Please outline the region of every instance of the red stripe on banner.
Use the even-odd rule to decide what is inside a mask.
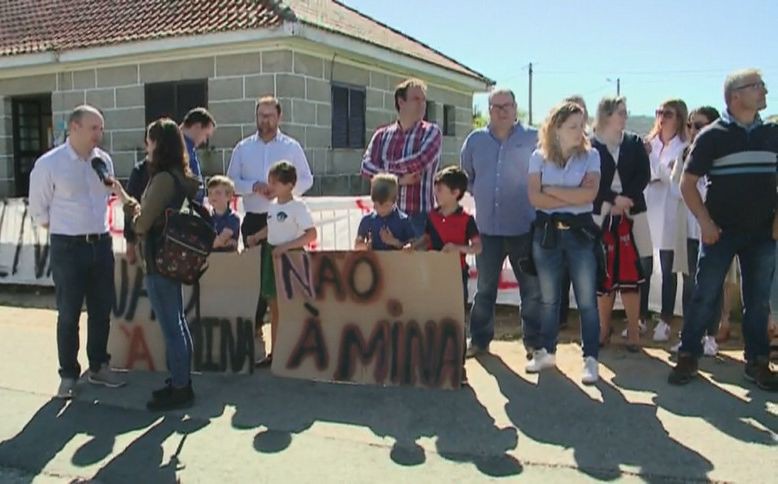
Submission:
[[[108,205],[108,217],[109,233],[117,235],[123,235],[123,229],[115,226],[114,206],[119,200],[116,195],[112,194],[109,198]]]
[[[503,271],[501,271],[498,277],[498,290],[514,289],[520,287],[517,281],[506,280],[503,276]],[[477,268],[472,268],[468,271],[469,279],[476,280],[478,273]]]

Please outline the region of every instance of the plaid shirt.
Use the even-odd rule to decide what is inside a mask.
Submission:
[[[397,203],[400,209],[410,215],[430,212],[434,207],[433,179],[439,165],[442,145],[442,135],[438,125],[422,121],[418,122],[406,131],[402,130],[398,121],[377,129],[368,146],[362,161],[361,175],[370,178],[379,173],[387,172],[400,177],[407,174],[420,173],[422,178],[418,184],[400,186]]]

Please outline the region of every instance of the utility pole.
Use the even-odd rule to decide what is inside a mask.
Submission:
[[[531,61],[528,66],[528,77],[529,75],[528,84],[528,98],[529,96],[528,105],[528,125],[532,126],[532,92],[533,70],[533,65]]]
[[[620,96],[620,78],[617,78],[616,81],[617,92],[617,96]]]

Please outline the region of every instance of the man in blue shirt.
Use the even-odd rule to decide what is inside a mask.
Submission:
[[[189,163],[191,171],[200,181],[200,188],[197,193],[196,200],[202,202],[204,197],[203,180],[201,169],[197,152],[197,148],[207,141],[214,133],[216,126],[215,120],[211,114],[203,107],[198,107],[192,109],[186,114],[180,127],[182,131],[189,157]]]
[[[467,352],[468,358],[487,351],[494,334],[494,314],[499,278],[505,258],[508,257],[519,285],[524,344],[526,348],[538,348],[540,297],[540,287],[531,262],[531,229],[535,211],[529,201],[527,188],[529,159],[537,144],[537,130],[523,127],[516,119],[517,109],[514,92],[506,89],[496,89],[489,96],[490,123],[487,127],[473,131],[466,139],[461,151],[461,167],[468,174],[470,191],[474,198],[476,207],[476,221],[482,240],[482,253],[476,257],[478,275],[477,288],[470,316],[470,331],[471,339]]]

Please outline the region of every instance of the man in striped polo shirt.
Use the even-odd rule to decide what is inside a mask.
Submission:
[[[372,138],[367,148],[362,161],[361,174],[368,179],[379,173],[389,173],[397,175],[400,187],[398,195],[398,208],[409,216],[415,237],[421,237],[424,233],[428,213],[434,208],[434,176],[438,168],[442,145],[442,134],[438,125],[423,120],[426,110],[426,84],[418,79],[407,79],[397,86],[394,93],[395,106],[398,113],[398,119],[391,124],[378,128]]]
[[[778,375],[770,370],[768,330],[769,300],[775,259],[776,171],[778,164],[778,124],[763,123],[757,113],[766,107],[767,89],[759,71],[750,69],[731,73],[725,81],[724,91],[727,108],[719,119],[707,127],[698,135],[689,155],[689,160],[681,181],[681,189],[684,200],[700,224],[702,240],[694,290],[684,322],[678,362],[669,377],[671,384],[687,384],[697,374],[697,361],[702,352],[701,339],[714,317],[718,295],[734,256],[739,257],[744,310],[743,331],[745,346],[745,377],[766,391],[778,391]],[[708,178],[708,192],[704,203],[696,187],[698,179],[704,176]]]

